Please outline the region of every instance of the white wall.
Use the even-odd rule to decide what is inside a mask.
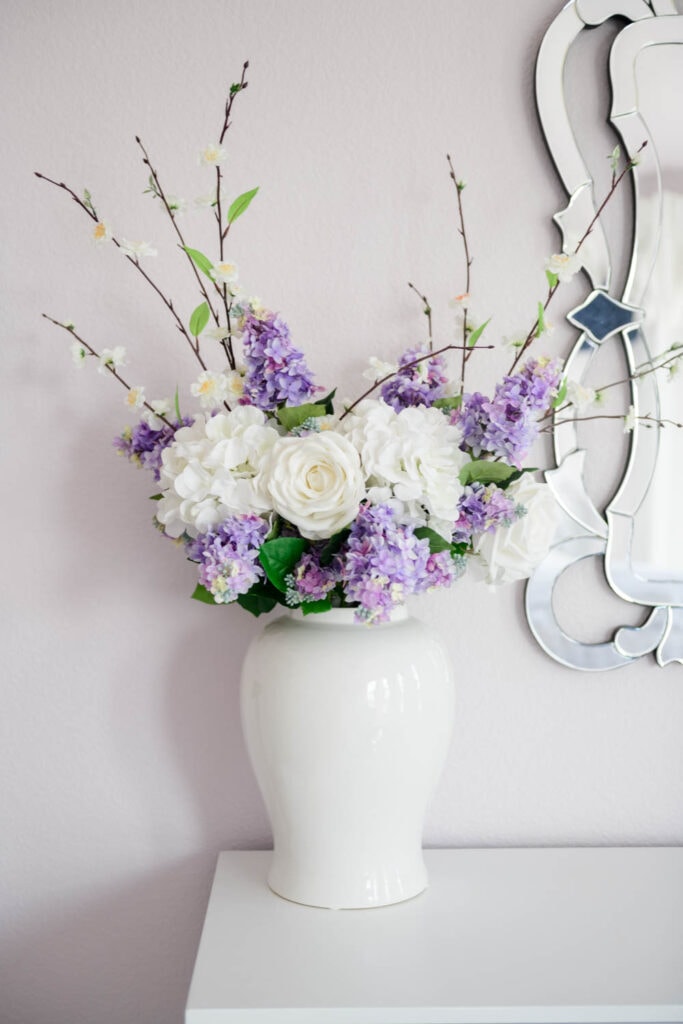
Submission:
[[[4,6],[2,190],[4,512],[2,746],[3,963],[0,1009],[2,1024],[171,1024],[180,1020],[216,853],[220,848],[268,846],[268,827],[239,732],[237,686],[241,656],[258,625],[241,611],[213,609],[192,602],[193,567],[152,529],[148,479],[113,454],[110,438],[127,423],[120,395],[110,380],[71,368],[67,337],[40,319],[40,312],[72,319],[97,348],[123,343],[133,352],[129,375],[159,395],[195,372],[189,355],[159,302],[112,248],[94,251],[87,238],[88,221],[65,195],[31,177],[34,169],[90,191],[121,235],[152,240],[162,250],[154,267],[186,316],[196,299],[168,226],[149,197],[133,135],[142,135],[169,190],[192,197],[210,189],[211,179],[195,162],[196,149],[216,136],[226,87],[249,57],[251,84],[236,106],[227,179],[234,194],[259,183],[262,192],[235,231],[231,250],[249,289],[286,317],[321,381],[354,395],[368,353],[388,358],[421,337],[422,317],[405,283],[413,279],[432,298],[438,337],[448,337],[448,297],[464,287],[446,150],[467,182],[467,217],[475,260],[473,290],[500,335],[530,320],[543,287],[542,263],[558,239],[549,216],[565,202],[542,143],[533,105],[533,61],[541,36],[560,5],[552,0],[420,0],[204,0],[200,5],[181,0],[36,0]],[[683,841],[681,729],[683,701],[680,666],[659,670],[648,660],[613,674],[576,674],[548,660],[528,635],[519,587],[494,594],[468,580],[419,606],[448,636],[458,675],[458,720],[450,760],[427,824],[428,845],[663,844]],[[566,596],[582,631],[594,637],[621,623],[619,609],[599,610],[604,588],[591,568]],[[182,226],[198,248],[210,246],[203,215],[191,214]]]

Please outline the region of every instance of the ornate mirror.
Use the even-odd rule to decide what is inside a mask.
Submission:
[[[683,659],[683,516],[677,500],[683,457],[683,429],[654,426],[652,421],[673,424],[683,420],[683,375],[667,381],[665,371],[643,372],[666,360],[672,345],[683,345],[683,17],[673,0],[570,0],[547,30],[538,55],[536,82],[538,111],[548,147],[569,197],[568,206],[554,218],[562,233],[564,250],[570,253],[601,203],[572,116],[567,70],[573,54],[593,28],[605,25],[610,33],[607,52],[612,103],[609,119],[624,154],[639,161],[633,171],[632,236],[616,246],[601,218],[581,250],[589,283],[584,300],[566,317],[578,332],[566,366],[572,381],[585,382],[602,346],[620,346],[635,422],[623,460],[623,474],[602,510],[586,488],[586,447],[580,444],[579,415],[557,414],[553,433],[556,467],[545,475],[567,517],[563,536],[528,583],[526,602],[528,622],[538,642],[553,658],[570,667],[588,670],[615,669],[653,651],[660,666]],[[618,627],[611,640],[591,643],[575,639],[558,623],[552,597],[561,574],[586,558],[600,558],[609,587],[619,598],[642,609],[641,624]],[[623,284],[615,285],[621,260],[624,265]]]

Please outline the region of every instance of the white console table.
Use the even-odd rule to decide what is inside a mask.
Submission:
[[[187,1005],[185,1024],[578,1024],[683,1022],[683,848],[433,850],[426,853],[431,888],[415,899],[391,907],[356,911],[328,911],[296,905],[274,895],[265,887],[269,852],[229,852],[220,854]]]

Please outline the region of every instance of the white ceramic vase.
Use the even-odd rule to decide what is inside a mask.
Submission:
[[[422,854],[422,833],[425,811],[444,765],[453,724],[453,682],[447,654],[434,631],[399,608],[388,623],[370,627],[356,623],[350,608],[302,617],[300,611],[286,614],[267,625],[249,646],[242,674],[242,722],[246,743],[271,822],[275,846],[268,881],[274,892],[297,903],[330,908],[359,908],[383,906],[411,898],[427,887],[427,877]]]

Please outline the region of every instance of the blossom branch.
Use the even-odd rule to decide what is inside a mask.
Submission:
[[[426,296],[421,293],[411,282],[408,282],[408,287],[414,291],[422,301],[424,314],[427,318],[428,324],[428,342],[430,354],[433,349],[432,312],[432,308],[430,303]]]
[[[198,270],[187,250],[186,243],[159,179],[158,173],[151,163],[148,153],[139,136],[135,136],[135,140],[143,154],[143,162],[148,168],[156,191],[171,221],[176,234],[180,242],[180,246],[188,260],[192,269],[201,293],[206,302],[215,323],[219,327],[219,317],[214,309]]]
[[[77,340],[90,355],[101,360],[101,355],[70,326],[57,320],[42,312],[42,317],[64,330]],[[128,392],[134,390],[118,372],[114,366],[109,363],[104,363],[105,368],[112,374],[115,379],[121,383]],[[149,402],[143,401],[144,407],[161,420],[172,429],[174,425],[168,420],[164,414],[157,413]]]
[[[574,254],[578,253],[589,236],[604,210],[610,201],[624,178],[638,162],[638,156],[648,144],[645,140],[638,149],[634,157],[629,160],[619,175],[613,170],[610,188],[598,208],[575,249]],[[541,318],[537,317],[511,365],[509,372],[511,374],[517,364],[534,340],[541,332]],[[548,292],[542,308],[544,314],[559,287],[560,281],[556,280],[554,284],[549,284]]]
[[[465,225],[462,198],[462,193],[465,187],[465,183],[457,178],[450,155],[446,154],[449,167],[449,174],[456,190],[460,226],[459,231],[463,241],[466,265],[466,276],[465,295],[469,295],[470,290],[471,270],[473,259],[470,254],[468,240]],[[464,390],[466,364],[471,355],[473,350],[467,346],[467,335],[468,329],[466,305],[463,309],[463,338],[461,372],[461,394]]]
[[[340,417],[340,422],[367,397],[379,387],[398,374],[419,364],[426,359],[430,359],[440,355],[448,351],[460,351],[464,346],[449,344],[434,351],[425,354],[409,362],[402,364],[397,370],[387,374],[377,380],[356,399],[351,405],[346,408],[344,412]],[[496,346],[491,345],[479,346],[483,349],[492,349]]]
[[[188,343],[203,370],[208,369],[199,351],[199,345],[194,343],[181,319],[174,308],[172,300],[166,297],[160,289],[140,264],[138,259],[124,252],[125,257],[140,273],[161,299],[175,320],[178,329]],[[37,177],[50,183],[67,192],[87,214],[94,222],[99,223],[97,212],[91,202],[87,203],[79,198],[75,192],[63,182],[58,182],[38,172],[34,172]],[[120,250],[124,249],[118,239],[112,236],[111,241]]]

